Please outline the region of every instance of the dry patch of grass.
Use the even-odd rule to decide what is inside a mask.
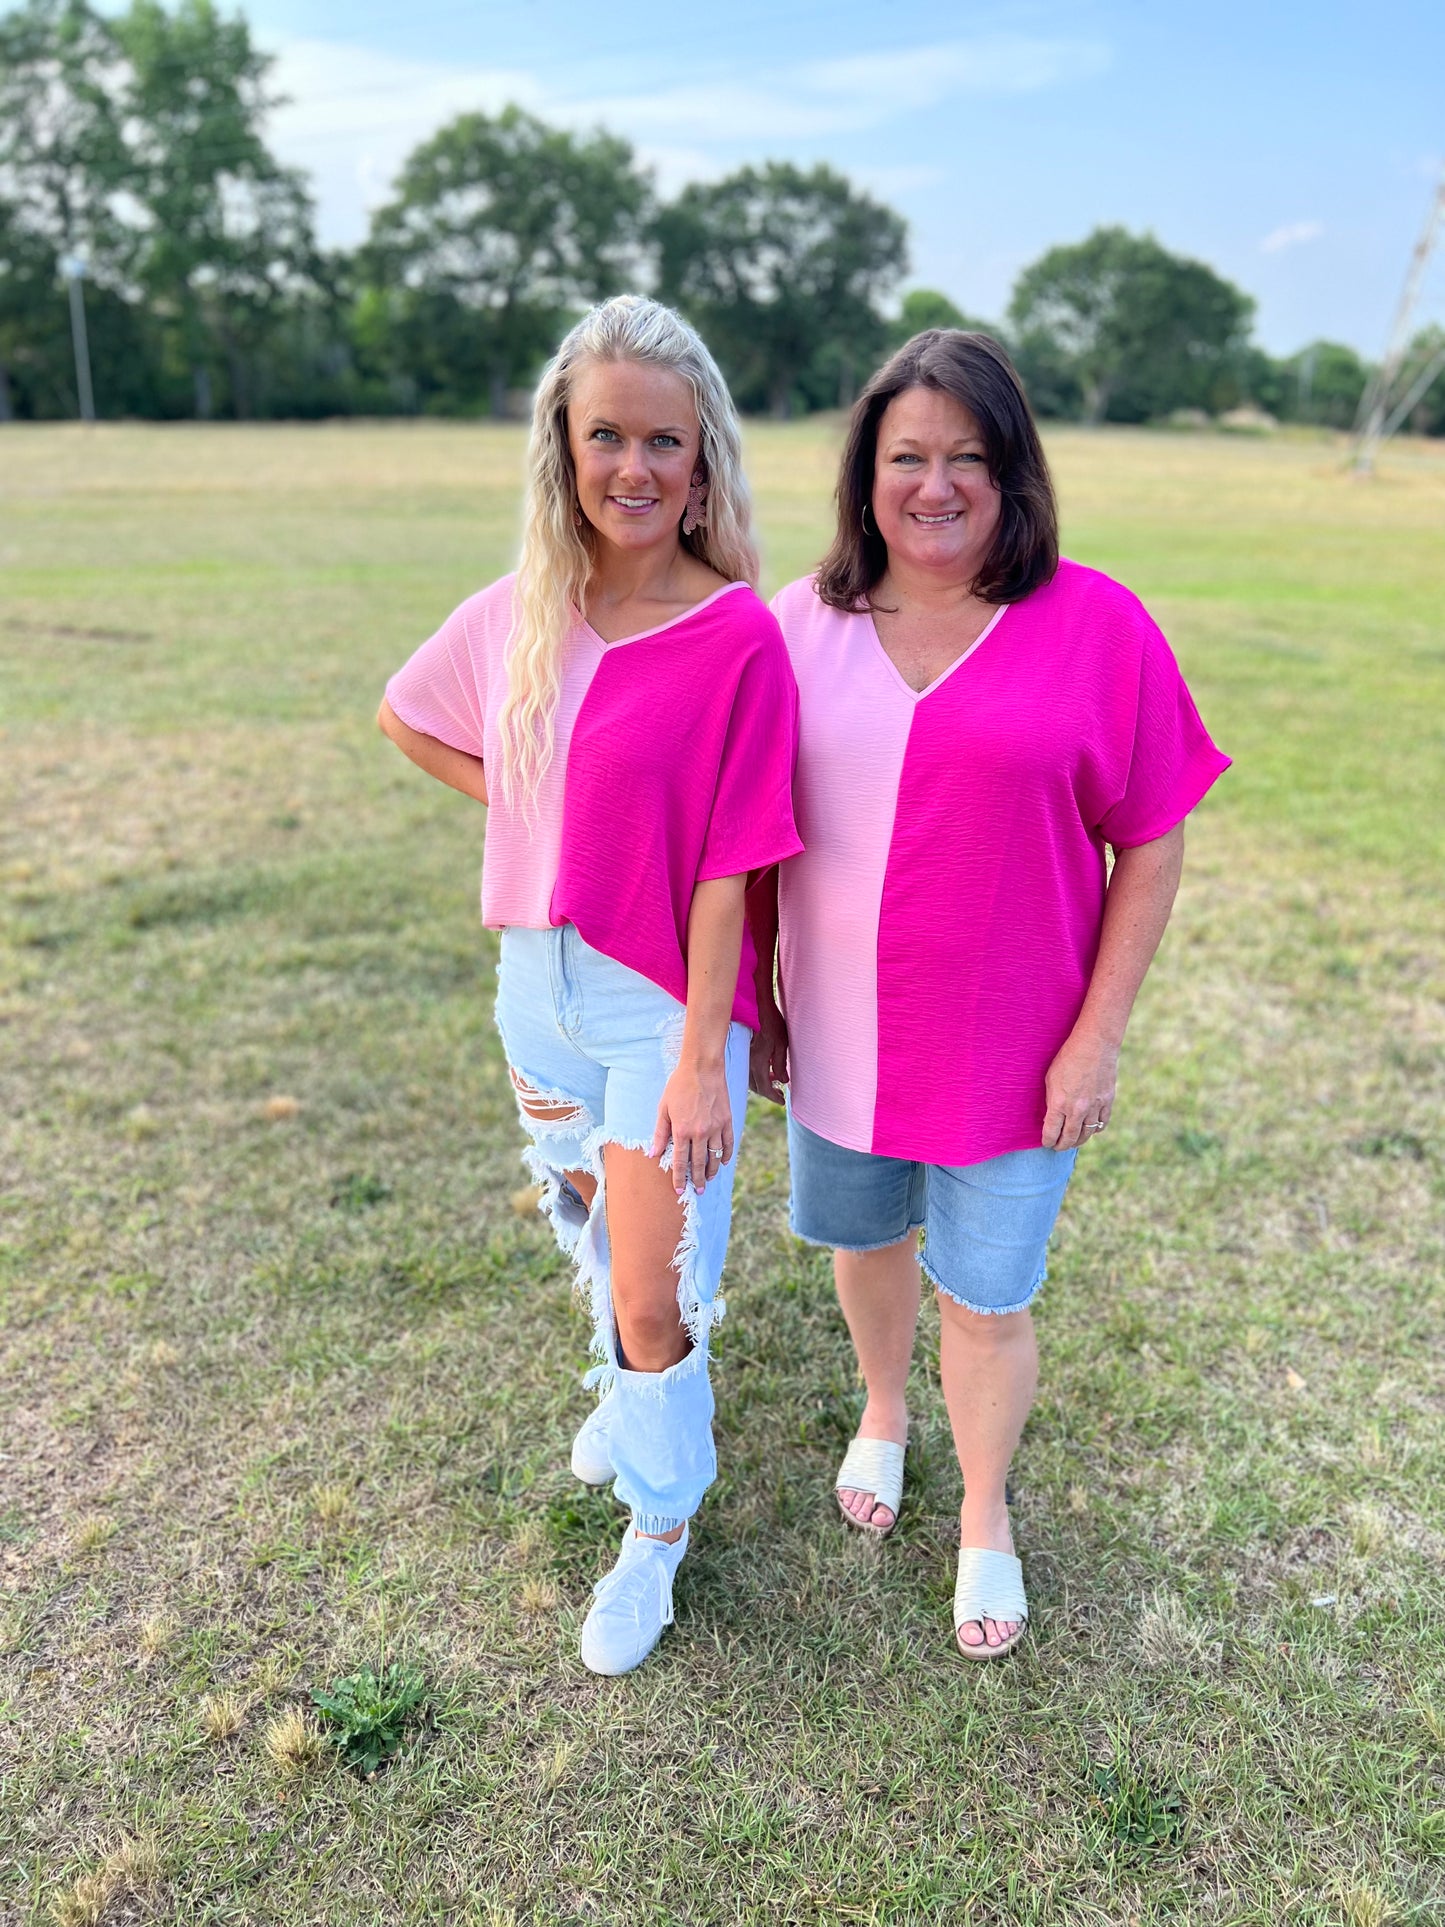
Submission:
[[[48,1913],[56,1927],[102,1927],[121,1918],[120,1909],[128,1902],[143,1904],[152,1897],[162,1875],[160,1856],[154,1841],[124,1839],[94,1870],[77,1876],[71,1885],[51,1897]],[[127,1918],[138,1917],[127,1907]]]
[[[326,1742],[314,1722],[298,1708],[289,1706],[273,1717],[264,1728],[261,1737],[264,1753],[276,1773],[284,1780],[297,1779],[316,1770],[326,1757]]]

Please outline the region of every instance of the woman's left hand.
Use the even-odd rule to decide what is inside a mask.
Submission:
[[[733,1155],[734,1137],[732,1113],[723,1064],[706,1068],[684,1061],[670,1076],[662,1094],[650,1156],[661,1158],[671,1142],[671,1172],[675,1190],[681,1198],[690,1182],[700,1196],[708,1180],[715,1178]]]
[[[1072,1150],[1103,1130],[1109,1121],[1116,1089],[1118,1047],[1091,1033],[1073,1032],[1062,1046],[1046,1072],[1045,1089],[1047,1107],[1041,1141],[1044,1148]]]

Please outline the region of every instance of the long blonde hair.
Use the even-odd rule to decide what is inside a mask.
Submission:
[[[629,293],[615,297],[592,309],[567,335],[541,377],[534,401],[523,528],[512,628],[507,647],[507,692],[499,713],[502,795],[509,805],[531,803],[554,752],[563,644],[583,604],[597,538],[589,522],[577,522],[577,486],[567,435],[567,410],[574,376],[584,364],[631,361],[671,368],[689,381],[700,427],[700,460],[708,482],[706,522],[691,534],[679,532],[680,545],[726,579],[757,584],[758,557],[751,531],[751,505],[742,467],[739,422],[723,377],[697,332],[674,311],[651,299]]]

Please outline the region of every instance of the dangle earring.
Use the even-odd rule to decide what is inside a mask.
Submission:
[[[691,536],[698,528],[707,526],[707,502],[709,490],[704,469],[700,466],[694,471],[689,488],[685,513],[682,522],[683,533]]]

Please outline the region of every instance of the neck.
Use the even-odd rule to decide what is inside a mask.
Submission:
[[[605,540],[598,541],[586,587],[587,601],[593,605],[621,603],[633,600],[666,600],[673,573],[683,552],[679,540],[660,542],[644,550],[624,550]]]
[[[971,589],[973,572],[952,570],[946,573],[914,567],[890,556],[884,575],[871,594],[873,602],[887,606],[905,607],[928,613],[947,614],[976,601]]]

